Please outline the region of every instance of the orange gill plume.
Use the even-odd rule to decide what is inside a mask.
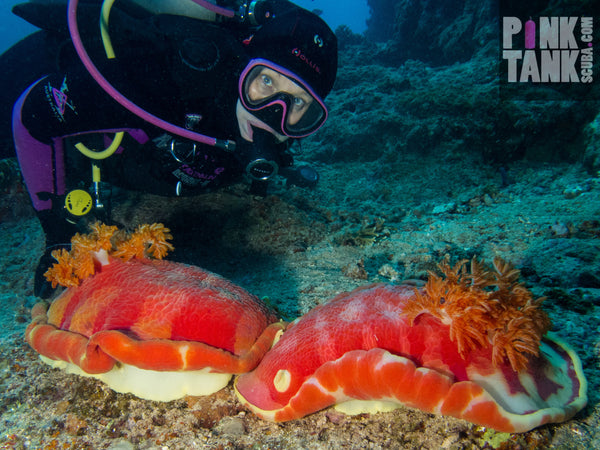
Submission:
[[[59,284],[66,287],[78,286],[80,281],[95,273],[95,264],[94,255],[102,251],[108,252],[112,248],[111,239],[118,227],[112,226],[108,226],[97,222],[89,226],[92,231],[88,234],[82,234],[76,233],[71,240],[71,250],[61,249],[52,251],[52,255],[57,262],[43,274],[52,285],[54,289]]]
[[[172,238],[167,227],[159,223],[141,225],[132,233],[127,233],[114,226],[110,226],[97,222],[89,226],[92,231],[88,234],[75,234],[71,240],[71,250],[62,249],[53,251],[52,256],[58,261],[44,274],[54,288],[59,284],[66,287],[78,286],[81,281],[94,274],[98,265],[107,264],[109,256],[127,261],[134,257],[139,259],[148,258],[162,259],[174,247],[167,241]]]
[[[131,235],[125,236],[115,244],[116,250],[112,255],[126,261],[134,257],[139,259],[146,258],[162,259],[167,255],[168,251],[173,250],[173,246],[168,241],[172,236],[169,229],[160,223],[152,224],[141,224]]]
[[[498,257],[493,260],[493,269],[488,268],[475,258],[471,260],[469,273],[466,267],[467,260],[458,261],[452,268],[446,260],[439,264],[443,277],[430,272],[428,282],[422,291],[416,290],[415,296],[406,306],[405,311],[412,325],[419,315],[428,313],[450,327],[450,337],[456,343],[461,356],[465,357],[470,350],[491,345],[493,354],[493,364],[498,365],[507,360],[515,371],[524,370],[528,355],[538,355],[541,338],[551,327],[549,316],[541,308],[542,298],[534,299],[531,293],[523,284],[518,282],[520,271]]]
[[[44,273],[45,277],[51,284],[53,289],[60,285],[66,287],[78,286],[80,279],[75,273],[77,264],[76,263],[70,252],[63,248],[52,252],[52,256],[57,262]]]

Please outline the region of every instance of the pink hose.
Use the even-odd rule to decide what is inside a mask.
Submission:
[[[216,5],[205,0],[191,0],[195,3],[205,8],[206,9],[229,18],[233,17],[235,14],[235,12],[226,8],[220,7]]]
[[[219,140],[215,138],[196,133],[168,122],[152,114],[135,104],[124,96],[106,80],[91,60],[82,43],[77,25],[76,14],[79,0],[69,0],[68,7],[68,25],[72,41],[78,55],[84,65],[90,74],[101,87],[105,91],[115,100],[125,108],[142,119],[155,126],[175,135],[205,144],[231,150],[235,143],[231,141]],[[209,2],[201,0],[192,0],[202,6]],[[209,3],[213,8],[232,12],[216,6]]]

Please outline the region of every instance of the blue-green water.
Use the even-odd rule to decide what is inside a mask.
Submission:
[[[132,228],[141,223],[163,222],[173,231],[175,247],[171,259],[198,265],[225,276],[275,306],[281,316],[292,320],[341,293],[369,283],[424,279],[444,257],[455,261],[476,256],[490,263],[496,255],[512,262],[536,297],[547,297],[543,305],[553,322],[553,330],[573,347],[581,358],[589,386],[589,406],[565,424],[549,425],[519,436],[496,435],[462,421],[429,415],[407,408],[387,413],[346,417],[329,408],[292,423],[272,424],[261,420],[240,406],[230,387],[208,398],[190,398],[165,404],[151,402],[111,391],[101,383],[48,368],[22,340],[32,307],[38,300],[33,294],[33,273],[46,243],[13,159],[0,165],[0,325],[0,448],[175,448],[483,448],[496,447],[600,449],[600,213],[600,105],[593,101],[598,85],[582,86],[593,100],[565,99],[561,101],[524,100],[500,95],[499,12],[487,2],[476,4],[448,0],[415,2],[369,0],[376,13],[364,36],[340,35],[340,63],[336,85],[326,100],[331,114],[325,127],[293,149],[296,161],[314,166],[321,176],[315,190],[285,185],[284,179],[272,184],[266,197],[251,196],[244,181],[227,188],[187,198],[162,198],[144,192],[122,191],[114,198],[114,220]],[[29,32],[15,26],[5,43]],[[329,11],[316,0],[305,7]],[[557,4],[568,12],[569,1]],[[360,13],[348,5],[343,12]],[[397,17],[389,12],[393,3]]]

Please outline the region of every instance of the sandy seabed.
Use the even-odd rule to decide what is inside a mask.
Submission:
[[[213,194],[175,200],[125,192],[114,198],[114,220],[131,227],[144,222],[162,222],[172,229],[176,249],[170,259],[195,264],[225,276],[273,304],[283,318],[292,319],[344,291],[373,282],[421,278],[448,254],[455,261],[476,255],[488,262],[497,255],[520,267],[524,280],[537,296],[547,296],[544,306],[553,321],[553,329],[579,353],[589,385],[589,405],[574,418],[564,424],[550,425],[519,435],[497,433],[458,419],[440,417],[407,408],[371,415],[346,416],[330,408],[296,421],[278,424],[262,421],[239,405],[230,386],[212,396],[159,403],[113,392],[102,383],[55,370],[43,364],[22,339],[35,298],[32,293],[33,272],[45,245],[42,231],[20,186],[11,186],[2,198],[0,301],[2,305],[0,341],[0,449],[92,449],[293,448],[365,448],[434,449],[523,448],[600,449],[600,179],[592,177],[578,165],[517,162],[500,170],[470,156],[444,159],[408,155],[399,159],[386,176],[375,163],[348,163],[317,167],[322,177],[316,190],[275,187],[267,198],[251,197],[242,184]]]

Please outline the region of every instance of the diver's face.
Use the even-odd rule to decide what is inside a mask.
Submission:
[[[285,93],[290,95],[292,99],[292,110],[287,112],[286,121],[288,126],[292,126],[298,123],[313,101],[312,96],[297,84],[283,75],[267,67],[263,67],[255,78],[248,86],[247,95],[252,102],[257,102],[280,93]]]
[[[327,109],[322,100],[304,81],[292,72],[269,61],[261,59],[252,59],[240,75],[238,86],[239,97],[243,106],[254,118],[262,123],[262,128],[272,130],[276,133],[292,138],[301,138],[311,135],[322,126],[327,117]]]

